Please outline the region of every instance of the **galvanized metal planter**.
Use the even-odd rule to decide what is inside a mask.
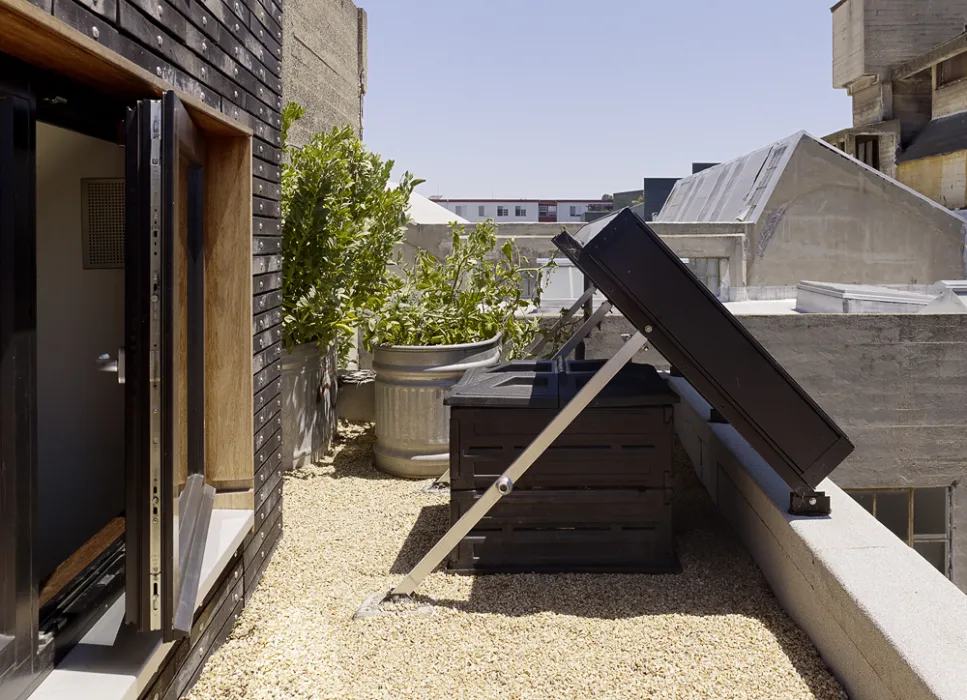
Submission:
[[[283,466],[287,469],[300,468],[321,458],[327,453],[336,430],[336,355],[334,347],[324,354],[320,354],[319,348],[313,344],[303,344],[282,355],[282,408]]]
[[[373,367],[376,371],[376,430],[375,463],[378,468],[393,475],[415,479],[434,478],[443,474],[449,467],[449,409],[443,402],[445,392],[459,381],[467,370],[495,365],[499,360],[501,335],[485,341],[449,346],[386,346],[374,348]]]

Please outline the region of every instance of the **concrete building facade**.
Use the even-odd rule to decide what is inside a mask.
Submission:
[[[962,590],[967,592],[967,462],[963,449],[967,405],[963,400],[967,370],[967,315],[903,314],[793,314],[785,315],[738,315],[738,319],[793,377],[847,433],[857,449],[836,471],[831,479],[869,509],[873,509],[871,498],[883,498],[875,516],[905,542],[925,555]],[[587,341],[587,358],[610,359],[633,329],[625,317],[609,316]],[[667,361],[653,351],[640,353],[636,360],[667,368]]]
[[[363,105],[367,87],[367,14],[350,0],[288,0],[283,17],[283,49],[286,71],[283,77],[283,103],[293,101],[307,108],[306,116],[293,126],[290,137],[295,144],[304,143],[312,134],[329,130],[337,126],[351,125],[360,137],[363,132]]]
[[[853,101],[853,126],[826,136],[824,140],[950,209],[963,209],[967,204],[967,82],[967,3],[963,0],[937,0],[930,2],[911,2],[907,0],[845,0],[833,7],[833,87],[847,90]]]
[[[858,283],[932,283],[944,278],[964,276],[964,221],[936,203],[803,131],[735,160],[703,171],[679,181],[654,224],[663,236],[688,236],[700,232],[705,236],[741,234],[744,238],[741,275],[732,264],[731,278],[752,287],[794,285],[804,278]]]

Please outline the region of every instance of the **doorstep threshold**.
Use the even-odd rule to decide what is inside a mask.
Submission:
[[[121,595],[29,697],[30,700],[136,700],[159,668],[174,644],[161,642],[161,632],[139,633],[124,625],[125,596]],[[217,509],[213,512],[204,556],[196,606],[196,611],[211,591],[254,523],[254,513],[249,510]]]

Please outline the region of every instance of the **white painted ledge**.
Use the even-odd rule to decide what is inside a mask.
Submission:
[[[124,624],[125,598],[123,594],[95,624],[79,643],[48,676],[28,699],[35,700],[136,700],[161,665],[173,644],[162,644],[160,633],[138,633]],[[247,510],[220,510],[213,510],[203,562],[197,602],[200,606],[253,526],[254,512]]]
[[[805,518],[788,515],[789,488],[730,425],[708,424],[709,406],[682,378],[670,378],[670,383],[683,399],[676,409],[676,429],[703,483],[756,561],[782,605],[811,638],[824,659],[854,700],[965,700],[967,692],[967,596],[915,552],[828,479],[818,487],[831,497],[833,515],[823,518]]]

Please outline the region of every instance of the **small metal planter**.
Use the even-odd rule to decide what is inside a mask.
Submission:
[[[468,370],[495,365],[499,360],[501,335],[485,341],[449,346],[382,346],[374,349],[376,428],[375,463],[379,469],[396,476],[417,479],[434,478],[443,474],[449,467],[449,409],[443,402],[445,392],[459,381]]]
[[[283,353],[281,368],[282,392],[282,430],[283,464],[287,470],[303,467],[324,457],[328,451],[336,428],[336,354],[334,346],[322,355],[315,344],[308,343],[296,346],[292,351]]]

